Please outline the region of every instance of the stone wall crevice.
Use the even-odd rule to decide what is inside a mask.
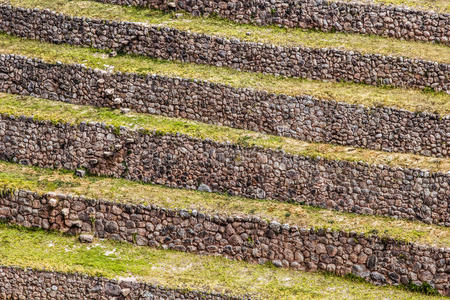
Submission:
[[[116,108],[130,108],[142,113],[148,113],[192,120],[288,137],[314,142],[338,144],[392,152],[406,152],[437,157],[448,157],[449,153],[446,133],[450,130],[450,116],[442,116],[426,113],[417,113],[385,107],[367,107],[317,99],[309,96],[298,96],[294,97],[243,88],[234,88],[230,86],[203,81],[152,75],[141,75],[118,72],[114,73],[90,69],[80,65],[54,64],[15,55],[0,55],[0,92],[34,96],[77,104]]]
[[[98,20],[63,15],[47,10],[29,9],[0,5],[0,31],[23,37],[55,43],[65,43],[103,49],[115,50],[124,53],[142,55],[169,60],[228,67],[240,70],[273,74],[290,77],[297,77],[321,80],[344,81],[376,85],[383,85],[423,89],[427,87],[438,91],[450,89],[449,64],[402,57],[385,56],[376,54],[362,54],[357,52],[334,49],[317,49],[301,47],[285,47],[259,43],[244,42],[237,40],[186,32],[171,28],[144,25],[139,23]]]
[[[342,275],[351,273],[375,284],[407,284],[411,282],[416,284],[429,283],[444,295],[449,292],[450,284],[446,271],[449,267],[450,255],[450,248],[441,248],[404,242],[376,236],[324,229],[300,228],[291,224],[283,224],[273,221],[266,221],[254,216],[225,216],[204,214],[198,211],[174,210],[150,205],[146,206],[111,202],[55,193],[41,194],[25,190],[9,191],[1,192],[0,203],[0,218],[25,227],[36,227],[76,234],[89,232],[98,237],[134,243],[138,245],[155,247],[199,254],[218,255],[228,258],[261,264],[272,262],[275,266],[311,271],[320,270]]]
[[[50,121],[37,121],[31,118],[0,114],[0,159],[48,168],[63,168],[71,170],[83,168],[95,175],[118,177],[125,173],[127,179],[196,190],[200,184],[207,184],[212,191],[254,198],[266,198],[281,201],[290,201],[357,213],[391,216],[449,226],[449,173],[431,172],[424,170],[333,160],[295,155],[278,150],[198,139],[179,134],[175,135],[122,128],[119,135],[116,129],[108,125],[92,122],[75,125],[63,123],[54,124]]]

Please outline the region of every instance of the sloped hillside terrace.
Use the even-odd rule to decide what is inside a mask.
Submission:
[[[255,7],[238,1],[209,11],[218,3],[197,1],[196,6],[183,11],[190,0],[154,2],[152,9],[101,3],[145,5],[145,0],[10,0],[0,6],[0,299],[112,298],[125,299],[160,297],[219,299],[442,299],[436,295],[450,296],[449,267],[450,256],[449,189],[450,164],[448,142],[450,99],[448,35],[450,5],[443,0],[378,0],[357,3],[301,1],[303,17],[317,9],[341,7],[337,15],[324,10],[305,23],[296,23],[297,13],[285,9],[284,0],[277,0]],[[361,13],[342,22],[337,20],[357,9]],[[328,32],[268,25],[276,23],[289,27],[319,28]],[[378,4],[409,5],[415,9],[384,6]],[[395,35],[398,39],[366,34]],[[399,39],[418,39],[434,42],[423,42]],[[376,17],[383,21],[373,26]],[[358,18],[368,19],[359,25]]]

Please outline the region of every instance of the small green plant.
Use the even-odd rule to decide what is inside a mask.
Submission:
[[[426,87],[421,90],[425,93],[436,93],[436,90],[434,88],[430,87]]]
[[[63,121],[56,119],[54,119],[50,121],[52,125],[56,126],[61,123],[63,123]]]
[[[154,133],[155,136],[162,136],[166,135],[166,132],[159,130],[155,130]]]
[[[93,232],[95,231],[95,227],[96,221],[95,214],[93,213],[91,214],[90,215],[91,227]]]
[[[409,283],[405,285],[400,285],[400,287],[404,289],[409,291],[422,293],[426,295],[433,296],[439,296],[440,294],[439,292],[428,283],[423,283],[420,285],[418,285],[414,283],[411,281],[409,281]]]
[[[120,126],[113,126],[113,133],[118,136],[120,135]]]
[[[14,191],[13,189],[7,187],[7,185],[3,185],[3,186],[0,190],[0,197],[7,197],[11,195]]]
[[[267,261],[263,264],[265,267],[277,269],[277,268],[273,263],[273,262],[269,260]]]
[[[122,164],[123,167],[122,176],[124,176],[128,173],[129,167],[128,169],[128,165],[125,159],[124,161],[123,159]]]

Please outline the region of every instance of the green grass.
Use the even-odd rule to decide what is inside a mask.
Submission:
[[[234,215],[249,215],[258,216],[264,219],[305,227],[326,228],[348,232],[353,231],[369,235],[375,233],[380,236],[394,238],[399,240],[443,247],[450,247],[450,228],[413,221],[409,221],[377,216],[358,215],[317,208],[304,205],[265,200],[258,200],[220,194],[170,188],[158,185],[146,184],[127,180],[92,176],[88,176],[81,178],[66,170],[53,170],[19,165],[0,161],[0,189],[21,189],[28,190],[42,194],[50,192],[83,196],[90,198],[126,203],[149,205],[154,204],[162,207],[174,209],[196,210],[213,215],[218,214],[227,216]]]
[[[421,10],[431,10],[437,12],[446,13],[450,13],[450,2],[447,0],[371,0],[373,1],[367,0],[359,0],[358,2],[387,5],[394,5],[399,6],[408,7]],[[350,2],[354,2],[354,0],[333,0],[331,1]]]
[[[364,161],[371,164],[380,164],[425,169],[432,171],[450,171],[450,159],[429,157],[406,153],[390,153],[379,151],[335,145],[324,143],[309,143],[294,139],[264,134],[251,131],[236,129],[223,126],[210,125],[192,121],[138,113],[121,114],[119,110],[76,105],[55,101],[0,93],[0,113],[29,116],[41,120],[49,120],[53,122],[70,123],[74,124],[91,121],[105,123],[116,127],[123,126],[133,129],[142,129],[146,131],[156,131],[164,133],[182,133],[197,138],[209,138],[216,141],[223,142],[227,141],[247,146],[259,146],[274,149],[280,149],[293,154],[332,159],[352,161]]]
[[[237,261],[231,261],[221,257],[203,256],[193,254],[142,247],[111,241],[103,241],[88,245],[79,243],[75,238],[56,233],[47,233],[39,230],[35,231],[0,225],[0,265],[10,265],[64,272],[76,272],[109,278],[133,277],[138,280],[167,287],[209,291],[237,295],[249,295],[253,298],[272,299],[410,299],[444,299],[406,291],[395,287],[381,287],[358,281],[317,272],[311,273],[277,268],[267,265],[255,265]]]
[[[293,28],[288,29],[275,26],[259,26],[240,24],[214,17],[203,18],[195,17],[189,14],[185,14],[177,19],[174,14],[169,14],[159,11],[133,7],[104,4],[92,1],[78,0],[9,0],[11,4],[23,7],[49,9],[66,14],[76,16],[82,16],[99,19],[117,20],[139,22],[150,25],[155,25],[176,28],[184,31],[189,30],[193,32],[232,38],[237,38],[244,41],[267,43],[286,46],[302,46],[316,48],[335,48],[358,51],[362,53],[376,53],[380,54],[416,58],[447,63],[450,62],[450,53],[447,46],[440,44],[428,43],[413,41],[403,41],[396,39],[356,34],[338,33],[329,33]]]
[[[288,78],[258,73],[242,72],[228,68],[167,61],[128,55],[121,55],[114,57],[109,57],[105,51],[66,45],[57,45],[31,40],[22,39],[0,33],[0,53],[7,54],[18,54],[26,56],[39,58],[51,63],[58,61],[68,64],[82,63],[91,68],[108,69],[112,66],[115,71],[145,74],[155,74],[192,79],[196,78],[212,82],[230,85],[234,87],[249,87],[274,93],[281,93],[294,96],[305,94],[328,100],[334,100],[347,103],[364,105],[368,107],[377,106],[393,107],[416,112],[425,111],[447,116],[450,112],[450,94],[420,91],[412,89],[389,88],[370,86],[361,84],[314,81],[295,78]]]

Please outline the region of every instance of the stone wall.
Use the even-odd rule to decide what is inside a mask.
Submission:
[[[0,299],[5,300],[34,299],[32,300],[65,299],[115,299],[119,300],[132,299],[143,299],[147,300],[164,299],[203,299],[208,300],[231,299],[239,299],[218,294],[211,294],[203,292],[171,289],[135,281],[120,281],[99,277],[93,277],[81,274],[77,274],[43,271],[6,266],[0,266]]]
[[[338,31],[379,35],[404,39],[411,39],[425,41],[434,41],[449,44],[450,38],[450,15],[445,13],[438,13],[407,8],[371,4],[316,0],[277,0],[273,1],[259,0],[239,0],[235,1],[205,0],[176,0],[172,1],[162,0],[95,0],[99,2],[126,5],[132,5],[167,10],[182,10],[197,16],[217,14],[218,16],[242,23],[250,23],[258,25],[269,25],[274,24],[289,27],[296,27],[326,31]]]
[[[93,232],[97,237],[131,242],[143,246],[150,246],[202,254],[220,255],[234,259],[263,264],[269,261],[279,267],[288,267],[304,270],[324,270],[341,275],[352,273],[377,284],[406,284],[410,281],[419,284],[426,282],[431,284],[444,294],[450,292],[450,281],[446,271],[450,266],[450,248],[436,248],[365,235],[321,229],[300,228],[275,222],[269,222],[252,216],[209,216],[196,211],[191,212],[171,210],[158,207],[115,203],[82,198],[75,196],[52,194],[41,195],[28,191],[21,190],[13,192],[5,191],[0,199],[0,218],[28,227],[37,227],[62,231],[74,234],[85,232]]]
[[[201,184],[207,184],[212,191],[257,198],[268,198],[283,201],[291,201],[358,213],[373,214],[421,220],[446,226],[450,225],[448,192],[450,174],[434,173],[418,170],[344,161],[336,161],[293,155],[281,151],[192,138],[187,136],[112,128],[108,126],[91,122],[74,126],[63,123],[54,124],[50,121],[38,121],[28,118],[0,115],[0,159],[44,167],[73,169],[84,168],[93,174],[118,177],[182,188],[195,189]]]
[[[0,31],[24,37],[56,43],[66,43],[104,49],[112,49],[118,52],[145,55],[158,58],[230,67],[235,69],[322,80],[349,81],[374,85],[387,85],[418,88],[430,87],[436,90],[450,90],[449,64],[398,57],[385,56],[374,54],[361,54],[356,52],[333,49],[317,49],[298,47],[284,47],[267,44],[242,42],[236,39],[229,39],[180,31],[175,29],[162,27],[153,27],[137,23],[97,20],[67,16],[46,10],[16,8],[6,5],[0,5]]]
[[[146,76],[134,74],[112,73],[90,69],[80,65],[51,64],[40,61],[12,55],[0,55],[0,91],[17,94],[35,96],[72,103],[117,108],[122,107],[131,108],[139,112],[191,119],[198,121],[290,137],[313,142],[322,142],[396,152],[410,152],[429,156],[449,157],[447,134],[450,130],[450,116],[441,117],[437,115],[411,112],[382,107],[370,108],[331,101],[323,101],[307,96],[292,97],[248,89],[239,89],[224,85],[201,81],[150,75]]]

